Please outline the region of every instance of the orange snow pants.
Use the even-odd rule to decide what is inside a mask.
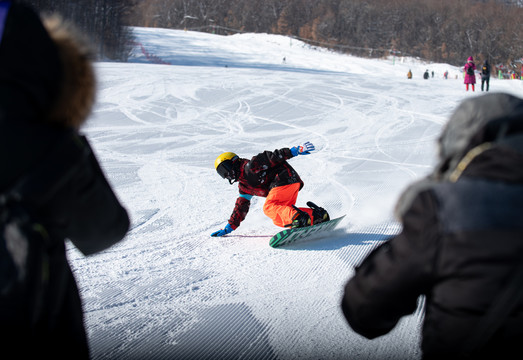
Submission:
[[[281,227],[292,223],[292,219],[296,212],[296,210],[292,207],[296,202],[301,183],[295,183],[293,184],[276,187],[270,190],[263,207],[263,211],[265,215],[272,219],[274,224]],[[313,221],[312,209],[308,208],[299,208],[308,213]]]

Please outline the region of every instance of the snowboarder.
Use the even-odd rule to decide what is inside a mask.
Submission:
[[[485,60],[481,71],[481,91],[484,91],[484,86],[486,83],[486,90],[488,93],[489,89],[489,85],[491,68],[489,62],[488,64],[488,60]]]
[[[251,198],[255,196],[266,197],[263,209],[265,215],[272,219],[274,224],[278,226],[295,228],[308,226],[330,220],[329,215],[326,210],[320,207],[310,208],[298,208],[294,206],[299,192],[304,184],[297,173],[286,160],[301,155],[308,155],[316,149],[313,144],[306,141],[303,145],[271,151],[265,151],[255,156],[250,160],[241,158],[233,152],[224,152],[215,159],[215,169],[221,177],[228,180],[231,185],[238,181],[239,194],[232,214],[224,229],[214,232],[210,236],[223,236],[235,230],[245,218],[249,210]]]
[[[472,91],[475,91],[475,84],[476,82],[474,70],[475,72],[476,68],[476,67],[473,61],[473,57],[471,55],[467,60],[467,62],[464,67],[465,76],[464,78],[464,82],[466,86],[466,91],[470,90],[469,89],[469,83],[472,87]]]

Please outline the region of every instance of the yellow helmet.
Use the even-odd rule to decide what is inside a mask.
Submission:
[[[237,156],[235,153],[229,152],[224,152],[216,158],[214,165],[216,170],[220,164],[224,161],[229,160],[233,160],[234,157],[238,157]]]
[[[234,165],[235,161],[240,158],[234,153],[230,152],[225,152],[218,156],[215,161],[214,165],[216,170],[221,177],[225,179],[228,179],[231,184],[237,180],[237,171]]]

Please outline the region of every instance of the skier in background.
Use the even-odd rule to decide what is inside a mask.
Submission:
[[[295,228],[308,226],[330,220],[329,215],[325,209],[315,206],[307,208],[298,208],[294,206],[299,192],[304,184],[297,173],[286,160],[301,155],[308,155],[316,149],[313,144],[306,141],[303,145],[271,151],[265,151],[255,156],[250,160],[241,158],[231,152],[224,152],[215,159],[215,169],[221,177],[228,180],[231,185],[238,181],[239,193],[232,215],[224,228],[211,234],[213,237],[226,235],[236,229],[245,218],[250,208],[250,201],[253,196],[266,197],[263,209],[265,215],[272,219],[274,224],[278,226]]]
[[[429,79],[429,73],[428,69],[427,69],[424,74],[424,76],[423,74],[424,79]]]
[[[476,82],[475,75],[474,71],[476,70],[476,66],[473,61],[473,57],[471,55],[467,60],[467,62],[464,67],[465,76],[464,78],[464,82],[466,86],[466,91],[470,90],[469,89],[469,84],[471,85],[472,89],[472,91],[475,91],[475,84]]]
[[[412,73],[410,69],[409,70],[407,74],[407,78],[409,79],[412,79]]]
[[[488,64],[488,60],[485,60],[481,71],[481,91],[485,90],[484,89],[484,84],[486,84],[486,90],[488,93],[489,89],[489,85],[491,68],[489,62]]]

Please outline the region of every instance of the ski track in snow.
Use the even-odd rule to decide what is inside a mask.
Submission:
[[[435,159],[435,141],[453,108],[467,96],[460,81],[443,81],[405,80],[408,68],[425,68],[427,64],[392,64],[388,61],[365,60],[316,50],[279,36],[245,34],[227,37],[153,29],[135,29],[139,43],[164,61],[177,66],[149,65],[139,53],[128,64],[100,63],[96,66],[99,78],[98,106],[85,130],[116,192],[131,214],[132,228],[124,241],[100,254],[86,258],[70,245],[68,254],[82,294],[93,359],[419,359],[419,329],[422,318],[423,298],[416,313],[402,319],[390,334],[370,341],[354,333],[346,324],[339,307],[343,286],[353,273],[354,267],[374,248],[401,229],[392,216],[393,205],[406,185],[429,171]],[[340,229],[322,239],[278,249],[268,247],[269,238],[279,230],[262,212],[263,199],[254,197],[249,215],[240,228],[225,238],[210,238],[210,233],[224,226],[234,206],[238,190],[219,177],[212,166],[217,155],[228,150],[248,158],[262,151],[297,145],[308,140],[316,144],[317,152],[290,160],[306,184],[298,198],[298,206],[310,200],[328,209],[332,217],[348,214]],[[521,96],[521,84],[492,80],[491,88],[502,87]]]

